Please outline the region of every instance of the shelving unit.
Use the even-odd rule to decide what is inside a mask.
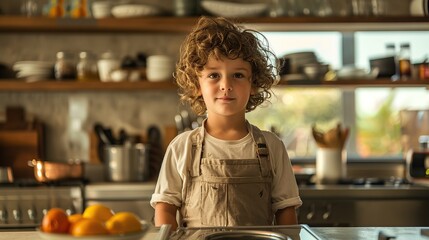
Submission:
[[[46,32],[51,33],[109,33],[122,32],[147,33],[151,32],[158,33],[185,34],[190,31],[199,17],[177,17],[167,16],[120,19],[114,18],[95,19],[91,18],[83,19],[35,17],[29,18],[18,16],[0,16],[0,34],[5,32],[10,33]],[[391,16],[387,17],[286,17],[272,18],[268,17],[242,18],[236,19],[248,27],[262,31],[338,31],[342,32],[365,31],[429,31],[429,17],[406,17]],[[133,82],[108,83],[102,82],[70,82],[44,81],[32,83],[23,82],[16,79],[0,80],[0,91],[16,91],[20,92],[37,91],[89,91],[102,89],[112,91],[128,91],[156,89],[161,90],[173,90],[177,89],[171,81],[154,83],[145,81]],[[307,87],[428,87],[429,80],[414,80],[393,82],[389,79],[363,80],[324,81],[316,84],[310,84],[302,82],[295,82],[281,83],[280,86]]]
[[[30,18],[15,16],[0,16],[0,32],[98,32],[146,32],[185,33],[191,30],[194,25],[198,20],[198,17],[172,17],[170,16],[160,17],[124,18],[120,19],[114,18],[95,19],[91,18],[83,19],[59,18],[36,17]],[[429,30],[429,17],[407,17],[388,16],[384,17],[283,17],[273,18],[267,17],[241,18],[237,20],[247,26],[263,31],[340,31],[344,32],[357,31],[387,31],[391,30],[410,31],[425,31]]]

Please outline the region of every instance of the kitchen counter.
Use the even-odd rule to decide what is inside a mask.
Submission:
[[[429,231],[429,227],[364,227],[314,227],[310,228],[322,239],[337,240],[378,240],[378,235],[381,230],[385,235],[397,237],[394,240],[429,240],[429,235],[422,235],[421,233],[423,228],[426,232]]]
[[[338,240],[378,240],[378,235],[380,231],[390,236],[396,236],[396,240],[429,240],[429,236],[425,236],[421,235],[422,228],[429,231],[429,227],[318,227],[316,228],[311,228],[321,239]],[[35,240],[42,240],[35,231],[24,231],[16,232],[10,231],[12,232],[0,232],[0,240],[26,240],[30,239]],[[142,240],[156,239],[157,233],[151,230]]]
[[[404,198],[408,199],[413,198],[429,199],[429,187],[421,185],[380,185],[382,186],[375,185],[371,186],[361,185],[311,185],[309,186],[299,186],[300,192],[301,197],[307,198],[322,197],[338,198],[353,199],[359,198],[372,199],[381,199],[391,198],[393,199]]]

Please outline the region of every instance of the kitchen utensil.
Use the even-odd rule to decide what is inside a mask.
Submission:
[[[184,128],[184,131],[187,131],[192,129],[190,116],[188,111],[187,110],[183,110],[180,112],[180,116],[181,115]]]
[[[104,151],[104,161],[106,173],[106,178],[108,181],[119,182],[133,182],[144,181],[148,179],[150,173],[149,166],[149,146],[141,143],[131,145],[111,145],[105,146]]]
[[[341,124],[337,124],[337,126],[325,132],[323,132],[317,129],[315,125],[313,125],[312,130],[312,134],[316,143],[318,147],[323,148],[337,148],[342,149],[344,146],[348,136],[349,132],[349,128],[343,128],[342,129]]]
[[[150,145],[149,153],[150,167],[151,178],[157,178],[158,174],[160,170],[163,159],[164,152],[163,149],[162,144],[161,133],[158,127],[154,126],[150,126],[148,129],[147,134],[148,138],[148,142]]]
[[[184,130],[184,126],[182,116],[180,114],[176,114],[174,119],[175,121],[177,132],[178,133],[182,133]]]
[[[84,167],[82,163],[69,163],[53,162],[43,161],[34,159],[28,162],[29,166],[34,168],[34,176],[37,181],[42,182],[46,182],[63,180],[72,179],[83,179],[83,169]]]
[[[13,175],[12,168],[10,167],[0,167],[0,183],[9,183],[13,182]]]
[[[121,145],[125,144],[129,139],[129,137],[126,131],[124,130],[126,129],[120,129],[119,134],[118,144]]]
[[[97,150],[99,159],[102,163],[104,160],[104,148],[106,145],[110,145],[110,141],[106,135],[104,129],[104,128],[100,123],[96,123],[94,126],[94,130],[98,139],[98,143]]]

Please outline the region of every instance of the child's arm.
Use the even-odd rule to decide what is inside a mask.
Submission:
[[[177,207],[173,205],[166,203],[162,202],[158,202],[155,206],[155,216],[154,218],[155,226],[159,227],[163,224],[171,224],[172,230],[176,230],[178,226],[176,219]]]
[[[276,217],[276,225],[294,225],[298,224],[295,208],[296,207],[286,207],[288,208],[280,209],[278,210],[275,215]]]

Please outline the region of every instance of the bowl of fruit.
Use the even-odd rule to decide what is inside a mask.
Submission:
[[[96,204],[87,207],[82,214],[78,213],[77,214],[69,215],[61,208],[51,208],[43,218],[42,223],[37,230],[40,237],[47,240],[77,240],[99,240],[103,239],[112,240],[137,240],[142,238],[145,234],[149,227],[147,223],[143,221],[136,215],[130,212],[118,212],[116,213],[106,206],[100,204]]]

